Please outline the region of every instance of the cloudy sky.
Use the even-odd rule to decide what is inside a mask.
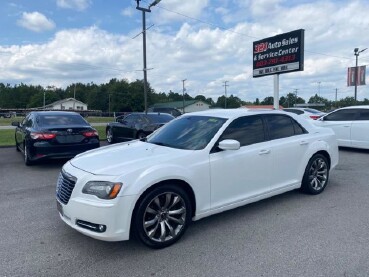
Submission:
[[[273,76],[252,78],[253,42],[258,40],[299,29],[305,29],[304,71],[280,75],[280,96],[295,91],[306,100],[317,93],[321,96],[333,100],[337,88],[338,99],[354,95],[354,88],[346,85],[347,68],[355,65],[354,48],[364,49],[369,46],[369,0],[348,1],[336,0],[319,1],[309,0],[190,0],[163,0],[151,9],[152,13],[146,13],[148,80],[156,92],[181,92],[184,78],[186,92],[192,96],[200,94],[216,99],[225,93],[224,81],[228,81],[227,92],[247,101],[253,101],[273,95]],[[113,78],[133,80],[143,79],[142,28],[142,13],[136,9],[136,1],[130,0],[111,1],[101,0],[3,0],[0,12],[0,82],[12,85],[22,83],[63,88],[72,83],[105,83]],[[359,86],[357,99],[369,98],[369,86]],[[369,64],[369,49],[359,55],[359,65]],[[152,1],[141,0],[139,5],[147,8]]]

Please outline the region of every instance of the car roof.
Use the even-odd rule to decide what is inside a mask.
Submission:
[[[351,106],[340,108],[341,109],[350,109],[354,108],[363,109],[369,109],[369,105],[359,105],[357,106]]]
[[[238,108],[236,109],[212,109],[204,111],[188,113],[182,116],[189,116],[193,115],[204,116],[209,116],[225,118],[230,119],[248,115],[269,114],[285,114],[289,116],[292,114],[278,110],[256,109]]]
[[[40,115],[80,115],[80,114],[75,112],[69,111],[34,111],[30,112],[31,114]]]

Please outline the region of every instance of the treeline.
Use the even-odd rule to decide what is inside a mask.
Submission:
[[[104,112],[110,111],[121,112],[144,111],[144,89],[142,80],[137,80],[133,82],[129,82],[126,80],[111,79],[108,84],[102,84],[98,85],[93,83],[86,84],[80,83],[72,84],[64,89],[49,86],[45,88],[41,86],[36,86],[23,84],[12,86],[0,83],[0,109],[20,109],[39,108],[43,107],[45,96],[45,106],[59,100],[69,98],[74,98],[87,104],[89,110],[100,110]],[[183,93],[176,93],[171,91],[167,93],[162,92],[157,93],[148,85],[147,101],[149,107],[156,103],[179,101],[183,100]],[[201,100],[206,102],[213,106],[224,107],[224,96],[218,98],[216,102],[202,95],[192,97],[186,93],[184,96],[185,100]],[[231,95],[227,100],[227,107],[232,108],[240,107],[243,103],[238,97]]]
[[[46,87],[22,84],[13,86],[6,84],[0,83],[0,109],[21,109],[38,108],[43,107],[45,96],[45,104],[47,105],[62,99],[75,97],[78,100],[87,104],[89,110],[100,110],[104,112],[111,111],[120,112],[143,111],[144,105],[143,80],[138,80],[131,82],[124,80],[111,79],[108,83],[99,85],[92,83],[86,84],[80,83],[72,84],[65,89],[48,86]],[[170,102],[183,100],[183,94],[170,91],[166,93],[162,92],[156,93],[148,84],[148,94],[147,96],[148,106],[158,103]],[[324,109],[330,109],[333,107],[341,107],[355,105],[354,97],[348,97],[341,99],[336,103],[316,95],[309,99],[307,103],[321,103],[325,104]],[[262,100],[257,99],[253,102],[245,102],[235,96],[232,95],[227,97],[226,108],[237,108],[243,105],[273,105],[273,97],[267,97]],[[225,107],[225,95],[221,96],[215,101],[211,98],[207,98],[203,95],[199,95],[192,97],[186,93],[184,96],[185,100],[201,100],[208,103],[213,107]],[[306,103],[304,99],[295,95],[294,93],[290,93],[285,96],[280,97],[279,103],[284,107],[291,107],[295,104],[302,104]],[[357,104],[369,104],[369,100],[365,99]]]

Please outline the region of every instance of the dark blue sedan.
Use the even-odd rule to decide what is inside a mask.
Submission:
[[[29,113],[21,122],[12,122],[12,126],[16,126],[15,135],[16,150],[22,152],[24,156],[25,165],[30,165],[35,162],[40,160],[52,158],[71,158],[80,153],[99,147],[100,143],[98,133],[80,114],[74,112],[52,111],[37,111]]]

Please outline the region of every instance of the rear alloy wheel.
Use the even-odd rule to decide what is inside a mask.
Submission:
[[[169,246],[177,241],[184,233],[191,219],[191,206],[189,198],[187,194],[182,188],[171,185],[165,185],[155,189],[147,194],[138,205],[137,212],[135,213],[133,221],[137,236],[147,246],[158,249]]]
[[[27,147],[26,143],[24,143],[25,147],[24,145],[24,159],[25,165],[30,166],[28,165],[32,165],[32,161],[30,160],[29,151]]]
[[[326,157],[320,154],[316,154],[310,159],[308,164],[306,168],[302,183],[302,190],[310,194],[318,194],[323,192],[328,182],[329,176],[329,167],[328,162]]]
[[[111,128],[108,128],[106,131],[106,138],[109,144],[110,142],[110,144],[114,143],[114,138],[113,133]]]

